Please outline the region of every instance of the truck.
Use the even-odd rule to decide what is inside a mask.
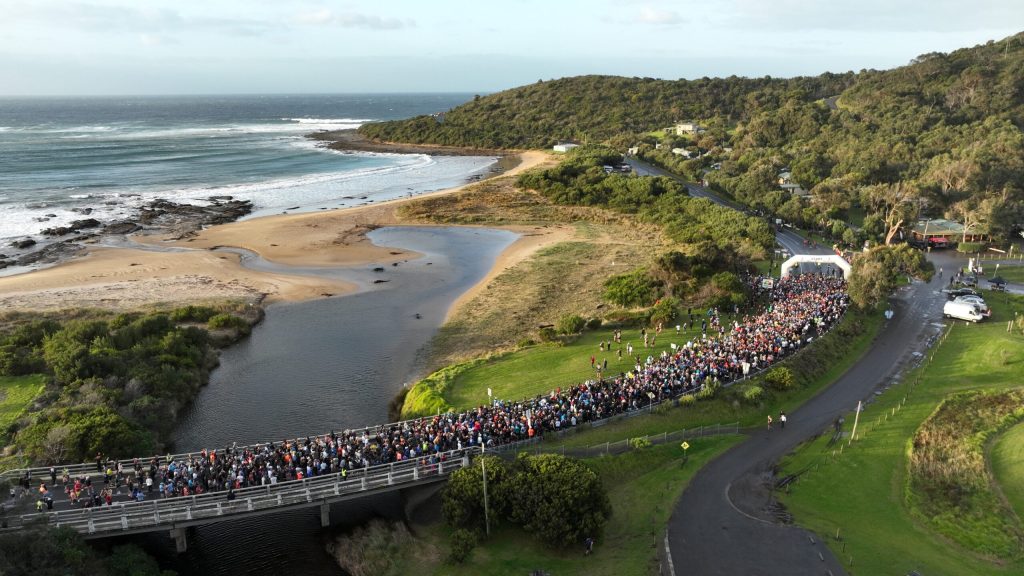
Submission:
[[[983,312],[977,304],[969,302],[955,300],[946,302],[943,309],[944,316],[947,318],[954,318],[974,322],[980,322],[985,316]]]

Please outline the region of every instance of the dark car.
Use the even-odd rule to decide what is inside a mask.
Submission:
[[[978,281],[977,276],[971,275],[966,275],[961,279],[960,284],[966,287],[975,287],[978,285]]]
[[[969,288],[964,287],[953,289],[943,290],[949,300],[953,300],[958,297],[963,296],[978,296],[979,294],[976,290]]]
[[[928,246],[928,242],[921,240],[911,239],[906,242],[910,247],[921,250],[925,250]]]

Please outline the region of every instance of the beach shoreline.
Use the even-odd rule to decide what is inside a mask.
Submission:
[[[227,246],[255,253],[263,259],[283,267],[332,268],[391,264],[417,257],[414,252],[373,245],[366,235],[378,227],[423,224],[402,219],[397,212],[402,205],[426,197],[456,193],[477,183],[473,182],[456,187],[372,205],[326,211],[266,216],[208,227],[192,238],[173,240],[157,235],[132,238],[140,247],[88,247],[84,256],[45,269],[0,278],[0,305],[8,310],[50,310],[79,307],[127,309],[156,305],[239,299],[252,302],[291,302],[348,294],[359,289],[355,283],[303,273],[257,271],[244,266],[240,255],[216,250]],[[523,227],[501,227],[524,235],[505,251],[519,261],[544,244]],[[549,157],[545,152],[519,152],[520,164],[497,177],[511,177],[540,164]],[[504,252],[488,275],[469,292],[477,290],[510,262]],[[464,296],[451,310],[467,300]]]
[[[307,138],[322,142],[330,149],[343,152],[366,152],[400,154],[425,154],[435,156],[501,156],[518,155],[519,151],[474,148],[436,145],[428,144],[412,144],[397,142],[381,142],[368,139],[359,133],[357,129],[348,129],[317,132],[308,134]]]

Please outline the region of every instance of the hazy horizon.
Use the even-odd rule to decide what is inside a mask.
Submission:
[[[498,5],[460,0],[419,3],[407,0],[374,3],[321,0],[276,3],[159,1],[139,5],[125,0],[39,1],[0,0],[5,17],[0,23],[0,95],[23,96],[491,93],[541,80],[592,74],[668,79],[740,76],[790,77],[898,67],[923,53],[945,52],[1011,36],[1024,27],[1024,4],[997,0],[977,0],[966,9],[956,0],[868,0],[849,2],[727,0],[697,4],[671,0],[565,1],[515,0]]]

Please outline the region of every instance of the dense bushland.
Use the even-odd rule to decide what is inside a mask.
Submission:
[[[0,375],[46,374],[50,382],[30,410],[0,433],[4,444],[12,442],[32,462],[83,461],[101,453],[110,456],[128,456],[151,453],[162,447],[179,411],[193,399],[217,363],[217,354],[211,339],[211,329],[219,333],[218,341],[229,341],[249,332],[251,322],[237,315],[210,308],[191,306],[164,313],[126,313],[105,319],[78,319],[62,321],[50,318],[27,321],[0,336]]]
[[[986,444],[997,433],[1024,419],[1024,390],[1018,389],[1004,392],[974,391],[955,394],[944,400],[913,436],[909,458],[909,474],[905,496],[914,514],[940,534],[977,553],[1005,560],[1019,558],[1024,552],[1024,533],[1017,518],[992,488],[993,480],[985,463]]]

